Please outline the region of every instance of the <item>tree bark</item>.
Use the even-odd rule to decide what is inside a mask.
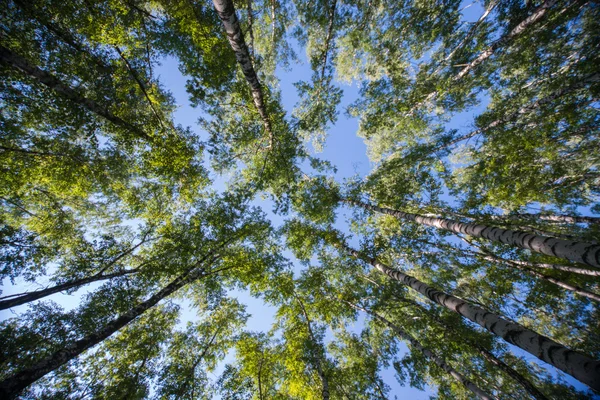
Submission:
[[[24,293],[13,296],[11,299],[0,301],[0,310],[3,310],[21,305],[49,296],[53,294],[98,281],[106,280],[139,272],[136,268],[133,270],[126,270],[110,274],[102,275],[98,275],[70,281],[44,289],[28,293]]]
[[[520,266],[524,267],[546,269],[566,272],[589,276],[600,276],[600,270],[594,270],[571,266],[569,265],[560,265],[556,264],[540,263],[518,260],[510,260],[495,256],[488,251],[470,241],[463,238],[468,244],[481,250],[484,254],[474,251],[455,248],[454,250],[466,252],[475,256],[479,256],[489,261],[511,265],[516,267]]]
[[[471,343],[480,353],[487,361],[496,366],[521,385],[534,399],[539,400],[547,400],[549,399],[526,378],[517,371],[498,358],[492,353],[486,349],[479,345],[475,343]]]
[[[0,62],[20,70],[26,74],[34,78],[46,86],[60,95],[80,105],[89,111],[98,115],[117,125],[122,127],[128,130],[147,141],[152,141],[151,137],[146,134],[143,130],[127,122],[115,115],[107,108],[102,106],[91,99],[85,97],[80,91],[65,84],[53,75],[37,67],[32,65],[24,58],[1,45],[0,46]]]
[[[476,129],[461,136],[455,138],[447,143],[436,147],[430,152],[434,153],[448,148],[462,141],[467,140],[484,133],[506,122],[515,120],[520,116],[528,113],[536,109],[551,103],[553,101],[558,99],[566,94],[586,87],[590,84],[597,82],[600,78],[600,73],[594,73],[586,76],[576,83],[553,92],[546,96],[520,108],[516,111],[505,115],[501,118],[495,120],[484,127]],[[578,217],[582,219],[576,222],[596,223],[600,223],[600,218],[586,217]],[[551,221],[556,220],[547,219]]]
[[[268,148],[272,148],[274,139],[270,120],[267,112],[261,85],[253,66],[249,51],[244,39],[232,0],[213,0],[214,7],[223,24],[230,44],[234,52],[237,61],[241,67],[245,77],[250,87],[254,103],[262,119],[265,130],[269,136],[269,144]]]
[[[434,302],[447,308],[478,324],[490,332],[502,338],[506,341],[522,349],[563,371],[596,390],[600,390],[600,362],[564,346],[519,324],[509,321],[502,317],[464,300],[436,289],[398,270],[393,269],[375,259],[362,254],[344,244],[340,241],[337,245],[352,256],[370,264],[380,272],[420,293]]]
[[[485,10],[479,19],[474,23],[465,36],[457,46],[446,56],[442,62],[444,63],[448,61],[453,57],[455,53],[461,49],[474,34],[477,29],[499,3],[498,1],[492,1]],[[432,74],[435,75],[441,71],[444,66],[442,65]]]
[[[86,45],[78,41],[69,30],[65,30],[57,24],[50,21],[47,16],[41,15],[34,4],[28,4],[28,2],[21,0],[13,0],[13,2],[31,18],[36,20],[48,30],[74,49],[90,57],[101,70],[105,72],[110,73],[112,69],[112,66],[106,63],[100,58],[89,50]]]
[[[417,214],[407,213],[397,210],[375,206],[361,201],[343,200],[351,204],[373,211],[394,216],[400,219],[416,222],[423,225],[439,228],[453,232],[472,236],[519,247],[543,254],[561,258],[595,267],[600,267],[600,246],[583,242],[570,241],[528,233],[521,231],[505,229],[487,225],[472,223],[464,223],[449,219],[432,217],[425,217]]]
[[[547,9],[553,6],[558,0],[547,0],[530,15],[507,34],[496,41],[469,63],[456,75],[452,78],[452,82],[458,81],[478,65],[480,64],[490,57],[499,49],[505,46],[513,39],[518,36],[527,28],[543,19],[547,13]],[[410,109],[407,115],[411,115],[420,107],[424,104],[432,100],[438,95],[438,91],[435,91],[428,94],[425,99]]]
[[[449,374],[449,375],[479,398],[483,400],[494,400],[497,398],[488,394],[468,379],[445,362],[445,360],[434,353],[424,346],[405,331],[387,319],[376,313],[354,304],[350,302],[344,301],[349,305],[357,310],[361,310],[370,315],[390,328],[401,338],[410,343],[413,348],[421,352],[424,356],[432,361],[440,368]]]
[[[252,2],[254,0],[247,0],[248,27],[249,41],[249,52],[251,60],[254,60],[254,42],[253,23],[254,15],[253,17]]]
[[[122,51],[117,45],[113,46],[120,57],[123,61],[132,77],[136,82],[138,86],[144,95],[153,113],[159,122],[163,129],[167,130],[164,121],[163,123],[163,118],[155,107],[153,102],[149,95],[145,84],[140,77],[139,73],[131,64]]]
[[[198,268],[181,275],[165,287],[145,301],[140,303],[125,313],[114,319],[99,330],[79,340],[67,345],[53,354],[33,365],[7,378],[0,383],[0,394],[3,398],[12,399],[16,397],[18,393],[48,373],[65,364],[79,355],[88,349],[98,344],[131,322],[157,303],[187,284],[201,277],[204,270],[203,268]]]

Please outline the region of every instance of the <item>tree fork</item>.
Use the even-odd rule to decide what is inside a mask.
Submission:
[[[506,341],[528,352],[543,361],[556,367],[596,390],[600,390],[600,362],[564,346],[519,324],[509,321],[502,317],[464,300],[434,288],[398,270],[393,269],[375,259],[362,254],[343,243],[343,241],[336,244],[353,257],[368,263],[374,267],[380,272],[390,278],[398,281],[423,295],[432,301],[449,309],[478,324],[490,332],[502,338]]]

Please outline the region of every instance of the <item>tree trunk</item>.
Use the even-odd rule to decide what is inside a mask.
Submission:
[[[223,24],[230,44],[235,54],[236,59],[242,68],[245,78],[250,86],[254,103],[262,119],[265,130],[269,136],[269,148],[272,148],[274,139],[270,121],[267,112],[261,85],[253,66],[249,51],[244,39],[232,0],[213,0],[214,7]]]
[[[400,211],[376,206],[360,201],[342,200],[369,210],[390,215],[402,219],[407,220],[457,233],[468,235],[519,247],[543,254],[561,258],[595,267],[600,267],[600,245],[595,245],[583,242],[569,241],[556,238],[542,236],[514,230],[509,230],[492,226],[472,223],[464,223],[445,218],[425,217],[417,214],[407,213]]]
[[[535,109],[542,107],[563,96],[574,91],[582,89],[593,83],[597,82],[600,78],[600,73],[594,73],[586,76],[576,83],[556,91],[546,96],[518,109],[517,111],[507,114],[500,118],[493,121],[484,127],[476,129],[461,136],[457,137],[446,143],[436,147],[430,152],[434,153],[448,148],[462,141],[467,140],[484,133],[506,122],[515,120],[520,116],[528,113]],[[582,218],[576,222],[600,223],[600,218],[586,217],[577,217]],[[557,221],[550,219],[546,219],[552,221]],[[571,220],[564,222],[572,222]]]
[[[253,17],[252,2],[254,0],[247,0],[248,27],[249,41],[249,51],[250,57],[253,62],[254,59],[254,42],[253,23],[254,15]]]
[[[13,0],[13,2],[31,18],[36,20],[48,30],[74,49],[90,57],[99,68],[106,73],[110,73],[113,68],[112,66],[106,63],[102,59],[95,55],[88,49],[86,45],[78,41],[68,29],[66,30],[49,20],[47,15],[40,15],[34,4],[30,4],[26,1],[20,0]]]
[[[571,241],[578,240],[578,237],[571,235],[550,231],[546,230],[542,230],[529,225],[525,225],[520,223],[512,223],[520,230],[527,231],[539,235],[549,237],[553,237]],[[598,241],[589,241],[590,244],[598,244]]]
[[[132,270],[127,270],[105,275],[98,275],[70,281],[44,289],[28,293],[23,293],[11,296],[9,297],[15,297],[9,299],[0,301],[0,310],[3,310],[21,305],[49,296],[56,293],[64,291],[98,281],[108,280],[113,278],[127,275],[137,273],[137,269]]]
[[[357,310],[361,310],[370,315],[390,328],[401,338],[410,343],[413,348],[421,352],[424,356],[432,361],[440,368],[449,374],[458,382],[482,400],[495,400],[495,397],[488,394],[449,365],[440,357],[428,349],[422,346],[421,344],[405,331],[385,318],[376,313],[349,302],[344,301],[349,305]]]
[[[496,366],[520,384],[534,399],[539,400],[547,400],[549,399],[526,378],[517,371],[498,358],[491,352],[475,343],[471,343],[482,355],[487,361]]]
[[[484,51],[481,53],[458,73],[453,79],[455,81],[459,80],[473,69],[495,53],[499,49],[507,45],[510,41],[524,32],[528,27],[542,20],[546,16],[548,9],[554,5],[558,0],[546,0],[543,4],[536,9],[524,20],[520,23],[507,34],[497,40]]]
[[[57,93],[87,109],[87,110],[100,116],[115,124],[124,128],[132,132],[136,135],[148,141],[153,141],[143,130],[127,122],[115,115],[107,108],[102,106],[91,99],[86,98],[77,90],[65,84],[53,75],[37,67],[30,64],[26,59],[6,48],[0,45],[0,62],[20,70],[26,74],[34,78]]]
[[[461,136],[455,138],[446,143],[439,145],[432,150],[431,153],[436,153],[439,151],[444,150],[455,145],[456,144],[474,137],[497,125],[502,121],[499,120],[495,120],[486,127],[484,128],[479,128]]]
[[[512,260],[506,259],[493,255],[483,248],[474,244],[468,240],[464,240],[469,244],[481,250],[484,254],[474,251],[455,248],[453,250],[466,252],[473,255],[482,257],[487,260],[497,263],[502,263],[514,266],[518,268],[518,266],[533,268],[548,269],[550,270],[561,271],[572,273],[589,276],[600,276],[600,270],[594,270],[566,265],[561,265],[544,263],[540,263],[518,260]]]
[[[120,57],[123,61],[127,69],[132,77],[133,78],[144,95],[153,113],[164,130],[168,129],[167,128],[163,120],[163,117],[155,107],[153,101],[150,97],[147,90],[146,85],[141,78],[139,73],[131,64],[122,51],[119,47],[115,45],[114,48]]]
[[[507,320],[502,317],[454,296],[438,290],[398,270],[393,269],[379,262],[375,259],[362,254],[340,242],[339,246],[352,256],[362,260],[372,265],[380,272],[420,293],[431,300],[449,309],[478,324],[487,330],[508,342],[522,349],[563,371],[596,390],[600,390],[600,362],[585,355],[572,350],[546,337],[528,329],[519,324]]]

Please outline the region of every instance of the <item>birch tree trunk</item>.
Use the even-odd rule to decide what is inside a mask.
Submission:
[[[571,266],[569,265],[564,265],[532,262],[519,260],[511,260],[496,256],[491,253],[480,246],[478,246],[470,241],[464,240],[470,245],[479,249],[481,252],[474,251],[456,248],[450,248],[449,251],[460,251],[468,253],[478,257],[481,257],[489,261],[500,263],[516,267],[521,266],[523,267],[545,269],[567,272],[581,275],[592,276],[600,276],[600,270],[594,270]]]
[[[489,15],[497,5],[498,5],[499,1],[492,1],[485,10],[481,16],[471,27],[465,36],[457,46],[443,59],[442,64],[436,69],[432,75],[438,74],[444,67],[443,63],[445,63],[452,59],[455,53],[460,50],[472,37],[481,24]]]
[[[539,400],[547,400],[549,399],[527,379],[516,370],[508,365],[503,361],[498,358],[492,353],[486,349],[475,343],[471,343],[482,355],[487,361],[496,366],[521,385],[534,399]]]
[[[588,243],[575,241],[568,241],[556,238],[542,236],[521,231],[505,229],[487,225],[472,223],[464,223],[449,219],[432,217],[425,217],[417,214],[407,213],[397,210],[375,206],[361,201],[342,200],[368,210],[390,215],[402,219],[416,222],[423,225],[439,228],[453,232],[472,236],[519,247],[543,254],[561,258],[595,267],[600,267],[600,246]]]
[[[492,256],[483,256],[484,259],[498,263],[502,263],[511,265],[515,268],[519,269],[528,273],[542,280],[544,280],[564,289],[571,291],[579,295],[590,299],[595,301],[600,302],[600,295],[588,291],[577,286],[572,285],[559,279],[543,274],[531,269],[523,266],[519,264],[506,260],[501,261]]]
[[[472,346],[490,363],[496,366],[521,385],[531,396],[537,400],[547,400],[549,399],[525,377],[516,370],[497,357],[491,352],[476,342],[467,340],[467,343]],[[426,314],[429,316],[446,329],[453,331],[453,327],[448,325],[436,316],[429,313]],[[415,302],[417,306],[425,311],[422,307]]]
[[[60,95],[78,104],[89,111],[102,117],[115,124],[128,130],[147,141],[152,141],[151,137],[146,134],[142,129],[127,122],[115,115],[107,108],[86,97],[77,90],[62,82],[53,75],[37,67],[30,64],[26,59],[6,48],[0,45],[0,62],[17,69],[35,79]]]
[[[481,257],[491,262],[506,264],[514,266],[516,268],[525,270],[533,272],[530,268],[540,268],[570,272],[583,275],[592,276],[600,276],[600,271],[591,270],[563,265],[558,265],[542,263],[533,263],[524,261],[516,260],[510,260],[488,254],[480,254]]]
[[[376,313],[354,304],[350,302],[344,302],[357,310],[361,310],[370,315],[390,328],[402,339],[410,343],[413,348],[421,352],[424,356],[432,361],[440,368],[449,374],[449,375],[479,398],[483,400],[496,400],[496,397],[488,394],[468,379],[445,362],[445,360],[434,353],[424,346],[405,331],[385,318]]]
[[[255,52],[254,47],[254,43],[253,22],[254,18],[252,6],[252,1],[254,0],[247,0],[247,10],[248,26],[249,42],[249,46],[248,46],[250,58],[253,62],[254,58],[254,54]]]
[[[132,270],[126,270],[110,274],[102,275],[95,275],[85,278],[65,282],[48,288],[27,293],[22,293],[17,295],[9,296],[9,299],[0,301],[0,310],[2,310],[18,306],[64,291],[91,283],[98,281],[108,280],[113,278],[138,273],[137,269]]]
[[[464,300],[436,289],[413,277],[391,268],[375,259],[362,254],[344,244],[340,241],[337,245],[354,257],[370,264],[380,272],[420,293],[434,302],[447,308],[478,324],[490,332],[502,338],[509,343],[517,346],[535,356],[541,360],[554,366],[596,390],[600,390],[600,362],[564,346],[519,324],[509,321],[502,317]]]
[[[337,0],[333,0],[332,5],[329,11],[329,19],[326,39],[325,40],[325,45],[323,55],[322,67],[321,72],[321,79],[324,79],[330,45],[333,38],[333,29],[335,17],[336,8],[337,4]]]
[[[51,22],[48,15],[40,15],[34,4],[28,4],[28,2],[23,0],[13,0],[13,2],[31,18],[36,20],[65,43],[74,49],[82,53],[91,58],[100,69],[105,72],[110,73],[113,68],[103,60],[97,56],[93,54],[87,46],[76,39],[72,33],[68,30],[55,23]]]
[[[250,87],[254,103],[262,119],[265,130],[269,136],[269,144],[268,148],[272,148],[274,139],[270,120],[266,108],[262,88],[257,75],[253,67],[252,60],[242,33],[232,0],[213,0],[214,7],[223,24],[230,44],[234,52],[237,61],[241,67],[244,75]]]

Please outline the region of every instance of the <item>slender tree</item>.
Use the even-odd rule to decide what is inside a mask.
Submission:
[[[432,312],[420,304],[416,301],[399,296],[394,292],[392,295],[395,300],[409,305],[416,310],[418,315],[423,315],[428,319],[433,321],[445,331],[453,333],[453,337],[460,338],[460,341],[464,341],[468,346],[474,348],[486,360],[491,364],[497,367],[521,385],[534,399],[541,400],[549,399],[526,377],[518,371],[496,356],[482,344],[476,340],[472,340],[467,337],[463,337],[455,324],[449,324]],[[381,285],[365,275],[363,278],[381,289]]]
[[[329,400],[330,396],[329,387],[329,381],[324,371],[323,360],[320,354],[316,354],[313,358],[316,369],[319,376],[321,380],[322,390],[322,396],[323,400]],[[304,305],[301,299],[295,294],[295,298],[299,305],[302,311],[306,324],[310,339],[316,347],[320,345],[314,333],[312,327],[311,321]]]
[[[538,7],[532,11],[530,15],[513,28],[510,32],[500,38],[490,45],[487,49],[482,52],[473,60],[466,65],[453,79],[456,81],[460,79],[470,72],[474,68],[490,57],[499,49],[505,46],[531,26],[543,20],[548,15],[548,10],[556,4],[558,0],[547,0]],[[569,6],[567,2],[567,7]]]

